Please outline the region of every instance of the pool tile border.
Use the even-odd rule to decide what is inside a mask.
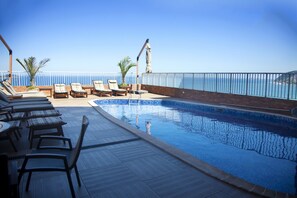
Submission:
[[[95,101],[100,101],[104,104],[114,104],[115,101],[120,102],[117,104],[128,104],[129,100],[125,99],[109,99],[99,100],[98,99],[89,101],[89,104],[99,113],[107,119],[119,126],[125,129],[135,135],[157,147],[163,151],[173,156],[198,170],[204,173],[221,181],[254,194],[266,197],[289,197],[294,196],[287,193],[278,192],[273,190],[267,189],[263,187],[250,183],[242,179],[235,177],[204,162],[178,149],[142,132],[126,123],[122,121],[115,118],[103,110]],[[221,113],[232,113],[237,111],[241,111],[244,113],[253,114],[257,114],[257,118],[263,116],[270,121],[269,117],[275,118],[280,115],[269,113],[264,113],[222,106],[210,105],[200,103],[196,103],[185,101],[177,101],[169,99],[142,99],[141,102],[148,104],[160,104],[160,102],[173,102],[178,105],[182,103],[187,104],[184,106],[200,105],[205,110],[213,110],[216,112],[215,108],[223,109],[223,108],[228,110],[224,111],[218,111]],[[293,126],[297,125],[296,123],[297,119],[287,116],[281,116],[285,122],[293,123]],[[137,104],[140,100],[133,100]],[[242,113],[239,113],[238,116],[242,115]]]

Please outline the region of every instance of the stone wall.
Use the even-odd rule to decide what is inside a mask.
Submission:
[[[219,93],[210,92],[176,88],[164,87],[148,85],[142,85],[142,89],[147,90],[152,93],[169,96],[177,98],[187,99],[195,101],[204,103],[222,105],[231,106],[248,109],[277,113],[288,115],[291,115],[291,110],[297,106],[297,101],[279,99],[275,99],[259,97],[248,96],[231,94]]]

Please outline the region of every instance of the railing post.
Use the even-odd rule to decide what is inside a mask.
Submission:
[[[217,94],[217,76],[218,74],[216,72],[215,77],[215,91]]]
[[[232,91],[232,73],[230,73],[230,83],[229,90],[230,88],[229,92],[231,95]]]
[[[159,74],[159,79],[158,86],[161,86],[161,74]]]
[[[202,91],[205,91],[205,72],[203,75],[203,87]]]
[[[246,96],[248,96],[248,92],[249,84],[248,85],[249,81],[249,73],[247,73],[246,82]]]
[[[192,90],[194,90],[194,72],[192,75]]]
[[[184,82],[185,84],[184,80],[185,82],[184,74],[183,72],[182,83],[183,81],[183,90],[184,88]]]
[[[175,79],[176,73],[174,73],[173,80],[173,87],[175,87]]]
[[[291,77],[291,73],[289,73],[289,76],[288,87],[287,100],[291,99],[290,98],[290,91]]]
[[[266,72],[265,79],[265,91],[264,96],[266,99],[267,95],[267,88],[268,84],[267,86],[268,80],[268,75]]]
[[[21,77],[19,72],[18,79],[19,85],[17,86],[21,86]]]
[[[168,73],[166,73],[166,76],[165,87],[168,87]]]

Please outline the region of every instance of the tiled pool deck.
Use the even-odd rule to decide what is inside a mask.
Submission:
[[[82,182],[82,187],[78,188],[74,173],[72,175],[77,197],[89,197],[258,197],[254,194],[228,184],[205,174],[193,167],[130,132],[107,119],[97,112],[87,101],[94,99],[100,99],[99,97],[90,95],[89,98],[50,99],[55,107],[62,113],[62,119],[68,123],[63,127],[65,136],[70,137],[74,143],[78,136],[80,128],[82,116],[87,115],[90,121],[83,144],[84,148],[81,153],[78,163],[78,167]],[[24,188],[26,179],[22,180],[20,188],[21,197],[71,197],[66,175],[63,173],[39,173],[33,174],[29,192],[25,192]],[[17,145],[22,154],[29,151],[27,143]],[[141,97],[150,98],[160,98],[161,96],[150,94],[146,94]],[[268,194],[264,190],[263,195],[274,197],[285,196],[282,194]],[[23,133],[27,133],[24,128]]]

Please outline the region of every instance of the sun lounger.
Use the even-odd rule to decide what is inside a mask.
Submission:
[[[55,84],[53,85],[54,87],[54,92],[53,97],[55,98],[60,97],[64,97],[68,98],[69,97],[68,90],[67,92],[65,84]]]
[[[64,136],[62,125],[68,124],[61,119],[62,118],[55,116],[57,117],[49,117],[35,118],[29,119],[27,120],[27,124],[29,129],[29,133],[30,149],[32,148],[33,140],[34,138],[39,137],[41,136],[39,135],[49,135],[49,134],[53,135]],[[57,131],[51,131],[51,130],[41,134],[37,134],[36,131],[44,130],[48,130],[46,129],[57,129]]]
[[[22,120],[32,118],[42,117],[46,117],[61,116],[62,115],[58,110],[52,109],[48,109],[50,110],[43,110],[29,111],[28,113],[22,112],[12,112],[9,110],[1,110],[0,113],[0,120],[6,121],[13,120]]]
[[[7,91],[7,89],[2,86],[3,87],[0,87],[1,92],[3,92],[8,98],[13,99],[18,99],[23,98],[23,95],[21,94],[14,94],[14,95]]]
[[[7,102],[3,100],[0,99],[0,104],[4,106],[19,106],[34,105],[52,105],[51,102],[47,101],[36,101],[30,102],[32,101],[18,102]]]
[[[15,120],[22,120],[25,116],[25,112],[12,112],[9,110],[0,110],[0,120],[4,121]]]
[[[25,98],[30,97],[28,98],[41,97],[46,97],[44,93],[36,91],[19,92],[16,92],[12,85],[6,80],[2,81],[1,82],[2,86],[7,90],[7,92],[11,94],[11,98]]]
[[[17,95],[22,96],[22,94],[15,91],[13,87],[8,81],[4,80],[5,81],[1,81],[2,86],[11,94],[13,95]]]
[[[21,128],[21,121],[23,120],[27,120],[33,118],[52,117],[62,116],[61,115],[61,113],[57,110],[53,109],[51,110],[47,110],[31,111],[27,113],[23,112],[16,112],[14,113],[10,111],[5,111],[1,110],[0,113],[0,121],[2,121],[6,122],[10,124],[10,130],[15,133],[17,140],[19,139],[18,136],[21,137],[21,134],[19,129]],[[15,150],[15,146],[13,146]]]
[[[88,97],[87,91],[83,89],[81,84],[79,83],[71,83],[70,85],[71,89],[70,94],[72,97],[83,96]]]
[[[46,110],[32,111],[28,112],[27,116],[25,117],[27,118],[31,118],[44,117],[48,117],[59,116],[63,115],[57,110],[53,109],[51,110]]]
[[[19,101],[15,102],[7,101],[3,100],[0,96],[0,103],[4,105],[12,105],[16,106],[23,105],[36,105],[47,104],[51,104],[51,102],[49,101]]]
[[[2,101],[0,101],[0,110],[5,110],[13,112],[26,112],[40,110],[46,110],[53,109],[55,108],[51,105],[53,104],[32,104],[14,105],[8,104]]]
[[[118,84],[116,80],[108,80],[108,85],[110,90],[111,89],[113,91],[114,95],[118,96],[119,94],[122,95],[124,94],[126,97],[127,93],[127,90],[125,89],[120,89],[118,86]]]
[[[52,105],[49,101],[43,101],[29,102],[31,101],[25,102],[27,101],[23,102],[17,102],[15,103],[11,102],[7,102],[0,99],[0,104],[4,106],[19,106],[34,105],[49,105],[53,106]]]
[[[94,88],[93,90],[93,94],[99,94],[100,97],[104,95],[108,95],[111,96],[112,94],[112,90],[109,89],[105,89],[103,82],[104,81],[95,81],[94,79],[93,84]]]
[[[18,102],[31,101],[29,102],[34,101],[47,101],[49,100],[45,97],[35,97],[19,98],[13,98],[8,95],[0,88],[0,99],[1,99],[8,102]]]

